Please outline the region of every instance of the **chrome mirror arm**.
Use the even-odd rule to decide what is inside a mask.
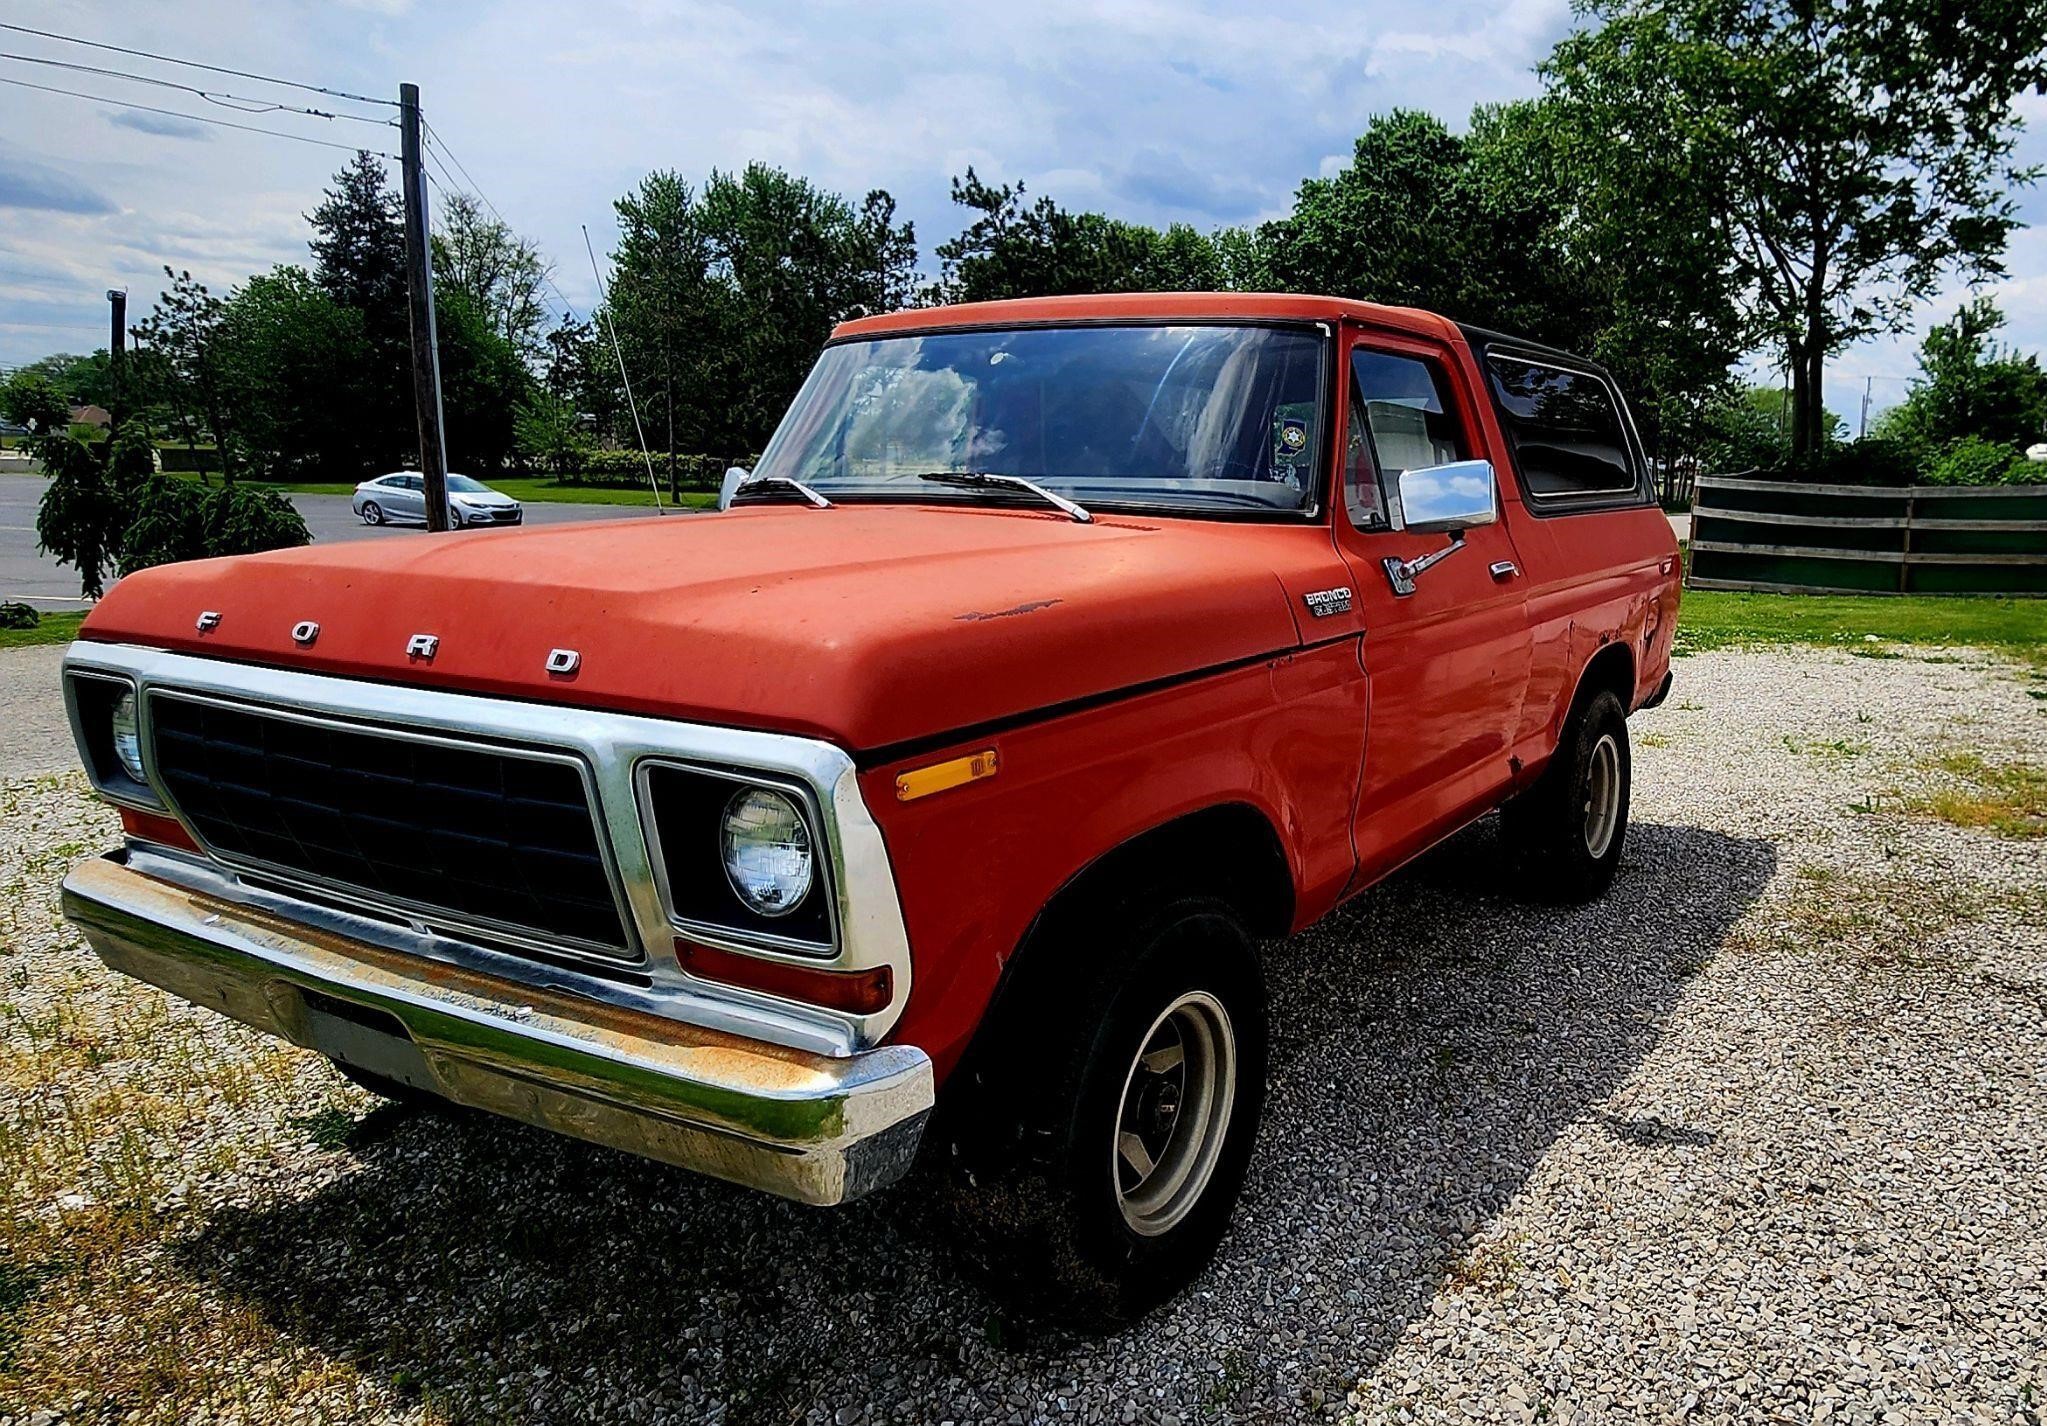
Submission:
[[[1451,542],[1447,547],[1412,560],[1389,556],[1384,558],[1382,562],[1395,596],[1403,597],[1411,595],[1416,591],[1416,577],[1465,547],[1464,533],[1460,531],[1451,531]]]

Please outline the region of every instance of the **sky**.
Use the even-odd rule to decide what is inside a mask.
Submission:
[[[1567,0],[1296,1],[1279,14],[1262,5],[1131,0],[1035,0],[1031,5],[818,0],[809,4],[631,0],[368,0],[239,4],[208,0],[5,0],[1,21],[364,95],[394,97],[401,80],[419,84],[428,123],[483,196],[552,260],[563,303],[584,314],[597,292],[581,228],[603,256],[614,238],[611,202],[656,167],[693,177],[763,159],[854,197],[885,187],[914,224],[924,256],[963,226],[949,183],[966,170],[1131,220],[1213,227],[1284,214],[1301,178],[1341,167],[1369,117],[1402,106],[1429,109],[1461,129],[1473,104],[1536,94],[1533,66],[1573,23]],[[305,222],[344,151],[0,84],[0,366],[107,343],[106,288],[127,288],[132,322],[148,311],[168,263],[221,290],[277,263],[307,261]],[[176,90],[0,58],[0,77],[397,153],[395,128],[281,112],[252,114]],[[1903,396],[1924,327],[1951,314],[1965,292],[1957,283],[1922,308],[1915,330],[1846,351],[1829,371],[1829,404],[1856,427],[1867,375],[1877,411]],[[386,118],[396,111],[1,31],[0,51],[157,76],[221,93]],[[2011,319],[2005,337],[2028,350],[2047,350],[2047,190],[2031,189],[1996,294]],[[2047,163],[2047,100],[2028,96],[2021,161]]]

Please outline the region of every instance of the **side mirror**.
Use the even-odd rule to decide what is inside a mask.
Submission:
[[[729,509],[739,486],[751,476],[751,472],[742,467],[730,466],[724,472],[718,504],[718,510],[723,511]]]
[[[1401,528],[1414,532],[1453,532],[1498,521],[1497,481],[1490,461],[1479,459],[1402,470],[1397,482],[1402,518]]]

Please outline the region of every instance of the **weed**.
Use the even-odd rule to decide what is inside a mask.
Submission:
[[[1948,784],[1907,802],[1907,810],[1961,827],[1983,829],[2006,838],[2032,838],[2047,835],[2047,770],[2026,761],[1993,764],[1974,752],[1956,752],[1938,758],[1931,766],[1949,780]]]

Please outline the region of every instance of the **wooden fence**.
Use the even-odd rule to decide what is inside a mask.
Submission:
[[[1693,507],[1688,584],[1695,588],[1784,592],[1996,594],[2047,594],[2047,486],[1885,487],[1798,483],[1725,476],[1700,477]]]

